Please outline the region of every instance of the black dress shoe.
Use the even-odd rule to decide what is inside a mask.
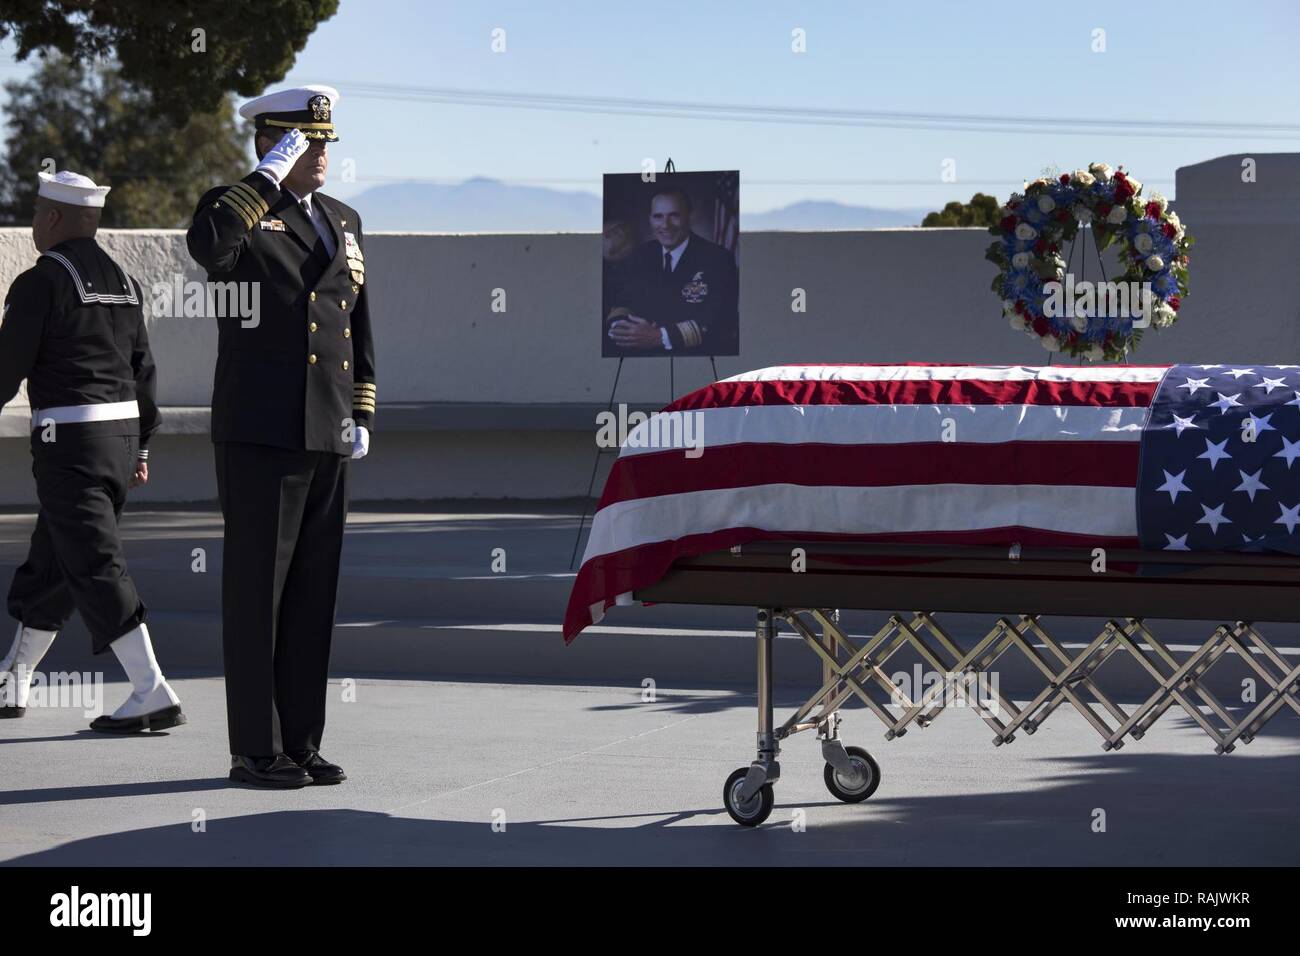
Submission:
[[[273,757],[251,757],[232,754],[232,768],[228,776],[231,781],[266,788],[300,788],[312,782],[311,776],[300,766],[284,754],[279,754]]]
[[[346,779],[346,775],[341,767],[326,760],[316,751],[290,755],[297,765],[310,774],[312,784],[336,784]]]
[[[0,707],[0,719],[13,719],[25,716],[26,708],[7,704]]]
[[[114,718],[108,715],[102,715],[90,723],[90,729],[100,732],[118,734],[131,734],[149,731],[158,731],[178,726],[187,723],[187,719],[183,713],[179,704],[150,713],[130,718]]]

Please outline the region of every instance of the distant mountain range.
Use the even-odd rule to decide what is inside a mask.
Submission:
[[[474,178],[459,184],[397,183],[371,187],[347,199],[360,213],[367,231],[440,232],[597,232],[601,226],[601,198],[590,193],[561,191],[544,187],[512,185],[485,178]],[[925,210],[896,210],[847,205],[831,201],[804,201],[764,213],[741,213],[742,231],[863,229],[918,226]]]

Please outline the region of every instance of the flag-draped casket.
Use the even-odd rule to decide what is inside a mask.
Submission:
[[[563,635],[570,641],[614,603],[631,603],[632,592],[660,580],[676,560],[765,539],[1124,548],[1202,551],[1300,551],[1300,424],[1300,366],[1150,366],[1046,367],[909,364],[780,366],[737,375],[683,396],[629,434],[605,484],[566,613]]]

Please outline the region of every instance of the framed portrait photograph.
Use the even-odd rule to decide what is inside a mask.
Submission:
[[[640,174],[608,174],[604,177],[603,276],[601,335],[603,357],[734,356],[739,354],[739,175],[738,171],[659,172],[651,182]]]

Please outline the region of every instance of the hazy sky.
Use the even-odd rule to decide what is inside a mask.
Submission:
[[[638,171],[643,157],[673,158],[679,169],[740,168],[745,208],[758,211],[809,198],[895,208],[932,207],[982,188],[1000,196],[1052,164],[1067,170],[1096,160],[1125,165],[1152,188],[1172,195],[1175,168],[1226,153],[1300,151],[1299,3],[1107,5],[1032,2],[794,3],[746,2],[416,2],[412,0],[343,0],[338,15],[318,27],[288,78],[290,82],[328,82],[343,92],[336,118],[343,140],[332,148],[331,191],[345,197],[377,182],[406,179],[456,181],[481,176],[599,193],[602,172]],[[693,118],[681,105],[718,104],[794,111],[839,110],[989,116],[984,128],[961,130],[804,125],[782,115],[765,122]],[[1216,132],[1213,138],[1172,136],[1158,128],[1092,131],[1097,120],[1286,124],[1296,128],[1271,139],[1254,130]],[[508,107],[430,101],[421,88],[514,94]],[[668,104],[667,117],[590,111],[595,97]],[[1056,117],[1057,131],[998,131],[998,117]],[[564,112],[521,108],[520,97],[560,97]],[[9,56],[0,56],[0,80],[22,75]],[[807,53],[791,52],[793,29],[806,30]],[[356,182],[339,182],[345,159],[353,160]],[[505,53],[492,52],[493,30],[505,30]],[[945,159],[955,162],[956,183],[941,181]],[[1106,52],[1092,52],[1097,28],[1105,31]]]

